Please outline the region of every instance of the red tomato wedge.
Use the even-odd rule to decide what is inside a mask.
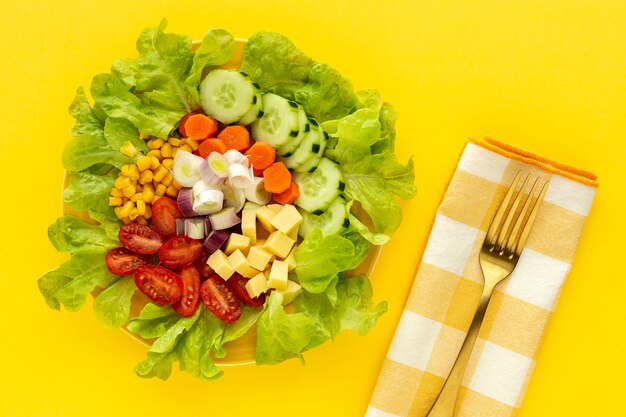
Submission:
[[[137,270],[134,275],[134,280],[136,285],[139,289],[143,293],[154,302],[158,304],[169,305],[174,303],[181,298],[183,285],[180,276],[165,267],[152,265],[144,265]]]
[[[194,261],[194,265],[197,269],[200,277],[205,279],[209,277],[210,275],[214,273],[213,269],[207,264],[208,256],[204,250],[203,251],[200,257]]]
[[[147,256],[138,254],[124,247],[119,247],[111,250],[106,254],[105,261],[107,267],[111,273],[118,275],[132,275],[140,267],[148,263],[148,260]]]
[[[262,294],[259,296],[254,298],[250,297],[244,285],[250,280],[235,272],[226,282],[228,286],[238,298],[246,304],[252,307],[261,307],[265,302],[266,294]]]
[[[162,240],[159,234],[153,229],[147,226],[134,223],[128,223],[121,227],[119,232],[118,237],[123,246],[132,251],[141,254],[151,254],[158,251],[162,244]]]
[[[240,301],[229,288],[225,281],[215,273],[201,285],[201,297],[208,310],[221,320],[229,324],[235,323],[240,318],[242,310]]]
[[[159,250],[158,256],[162,265],[173,268],[189,264],[193,262],[202,255],[203,249],[202,242],[199,240],[192,239],[184,235],[179,235],[170,239],[163,244]]]
[[[152,221],[156,230],[164,239],[168,239],[176,234],[176,219],[182,218],[183,216],[175,201],[166,197],[160,197],[152,206]]]
[[[197,269],[194,265],[186,265],[177,270],[182,282],[182,294],[179,300],[175,302],[172,306],[175,311],[182,316],[188,317],[194,314],[198,306],[200,297],[200,276]]]

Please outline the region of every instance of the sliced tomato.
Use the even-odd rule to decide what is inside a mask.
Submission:
[[[214,273],[213,269],[207,264],[208,256],[204,250],[203,251],[199,258],[194,261],[194,266],[196,267],[201,278],[207,278]]]
[[[123,246],[130,250],[140,254],[151,254],[158,251],[162,244],[161,236],[153,229],[147,226],[134,223],[128,223],[121,227],[119,232],[118,237]]]
[[[166,197],[160,197],[152,206],[152,222],[157,232],[165,239],[171,238],[171,237],[176,235],[176,219],[182,218],[183,216],[175,201]]]
[[[201,285],[201,297],[208,310],[218,317],[221,320],[229,324],[235,323],[241,317],[241,303],[237,297],[232,292],[224,280],[215,273]]]
[[[188,317],[194,314],[198,306],[200,297],[200,276],[197,269],[194,265],[186,265],[177,270],[182,282],[182,294],[179,300],[175,302],[172,306],[175,311],[182,316]]]
[[[158,304],[169,305],[179,300],[182,294],[183,285],[180,276],[165,267],[152,265],[144,265],[137,270],[134,275],[134,280],[136,285],[139,289],[143,293],[154,302]]]
[[[148,263],[149,260],[147,256],[138,254],[124,247],[119,247],[111,250],[106,254],[105,261],[107,267],[111,273],[118,275],[131,275],[140,267]]]
[[[260,296],[253,298],[249,295],[244,285],[250,280],[237,273],[234,273],[226,282],[228,286],[238,298],[246,304],[252,307],[260,307],[264,305],[266,297],[266,294],[261,294]]]
[[[159,250],[158,256],[162,265],[173,268],[189,264],[193,262],[202,255],[203,251],[202,243],[200,240],[192,239],[184,235],[178,235],[170,239],[163,244]]]

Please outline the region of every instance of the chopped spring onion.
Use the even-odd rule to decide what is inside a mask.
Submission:
[[[210,215],[209,217],[212,228],[214,231],[227,229],[240,223],[241,220],[233,207],[227,207],[217,213]]]
[[[175,156],[172,168],[174,179],[183,186],[190,187],[201,178],[200,170],[201,164],[203,163],[204,159],[187,151],[178,151]]]
[[[189,218],[184,220],[184,234],[189,237],[193,239],[200,239],[204,238],[205,233],[204,232],[204,228],[205,218],[201,217],[197,217],[195,218]]]
[[[185,234],[185,226],[184,228],[185,219],[181,218],[177,218],[175,221],[176,229],[176,235],[181,235]]]
[[[229,237],[229,233],[221,230],[214,230],[209,234],[204,243],[203,246],[209,256],[216,251],[226,242]]]
[[[238,163],[230,164],[229,171],[229,175],[228,175],[230,183],[233,187],[243,189],[253,184],[253,171],[246,165]]]
[[[244,194],[246,199],[251,202],[261,205],[267,204],[270,200],[272,195],[264,189],[264,181],[262,177],[254,177],[253,183],[244,189]]]
[[[222,185],[221,189],[223,193],[224,197],[224,206],[234,208],[236,212],[241,211],[246,201],[244,190],[239,188],[233,187],[229,181],[225,181]]]
[[[194,200],[193,192],[191,188],[182,188],[179,192],[177,199],[177,204],[180,210],[184,217],[193,217],[198,215],[199,213],[195,212],[193,208]]]
[[[242,165],[248,166],[248,156],[245,155],[235,149],[228,149],[223,155],[228,161],[231,164],[244,164]]]
[[[223,182],[229,176],[229,161],[222,155],[217,152],[212,152],[207,158],[202,161],[199,168],[199,172],[202,179],[209,184],[217,185]]]
[[[222,191],[216,190],[204,190],[206,191],[201,191],[198,195],[194,197],[193,210],[197,213],[201,215],[206,215],[218,212],[222,209],[224,199],[224,195]]]

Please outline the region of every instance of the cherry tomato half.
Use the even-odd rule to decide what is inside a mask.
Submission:
[[[194,265],[186,265],[177,270],[182,282],[182,294],[179,300],[175,302],[172,306],[175,311],[182,316],[188,317],[194,314],[198,306],[200,297],[200,276],[197,269]]]
[[[173,268],[192,263],[194,261],[202,255],[203,249],[202,241],[198,240],[192,239],[184,235],[178,235],[170,239],[163,244],[159,250],[158,256],[161,263],[165,266]]]
[[[241,317],[241,303],[229,288],[225,281],[215,273],[201,285],[201,297],[208,310],[218,317],[221,320],[229,324],[235,323]]]
[[[203,251],[199,258],[194,261],[194,265],[196,267],[201,278],[207,278],[214,273],[213,269],[207,264],[208,256],[204,250]]]
[[[152,206],[152,222],[157,232],[165,239],[175,236],[176,232],[176,219],[182,218],[183,216],[178,207],[176,202],[166,197],[160,197]]]
[[[244,285],[250,280],[235,272],[226,282],[228,286],[238,298],[246,304],[252,307],[261,307],[265,302],[266,294],[262,294],[259,296],[254,298],[250,297]]]
[[[183,285],[180,277],[172,271],[162,266],[148,265],[144,265],[137,270],[134,274],[134,281],[139,290],[145,294],[149,298],[156,303],[166,305],[172,304],[181,298]]]
[[[130,250],[140,254],[151,254],[158,251],[162,244],[162,240],[158,233],[153,229],[147,226],[134,223],[128,223],[121,227],[119,232],[118,237],[123,246]]]
[[[124,247],[119,247],[111,250],[106,254],[105,261],[107,267],[111,273],[118,275],[131,275],[140,267],[148,263],[148,260],[147,256],[138,254]]]

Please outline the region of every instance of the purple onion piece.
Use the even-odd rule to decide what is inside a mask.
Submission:
[[[206,253],[209,256],[218,250],[227,241],[229,237],[229,233],[219,230],[214,230],[209,234],[204,243],[203,246]]]
[[[207,216],[205,219],[205,236],[208,236],[212,230],[211,223],[210,224],[210,220]]]
[[[193,209],[193,201],[194,199],[193,194],[193,190],[190,188],[184,188],[179,191],[177,199],[177,204],[179,209],[184,217],[195,217],[199,215]]]
[[[181,218],[177,218],[175,221],[176,229],[176,235],[184,235],[185,233],[184,225],[185,219]]]
[[[217,185],[221,183],[225,180],[228,175],[228,161],[220,153],[214,152],[202,161],[199,169],[201,178],[208,184]],[[211,165],[211,160],[221,160],[221,162],[225,168],[225,172],[217,172]]]
[[[213,231],[227,229],[241,222],[241,218],[237,214],[233,207],[228,207],[217,213],[213,214],[209,216],[209,217]]]

